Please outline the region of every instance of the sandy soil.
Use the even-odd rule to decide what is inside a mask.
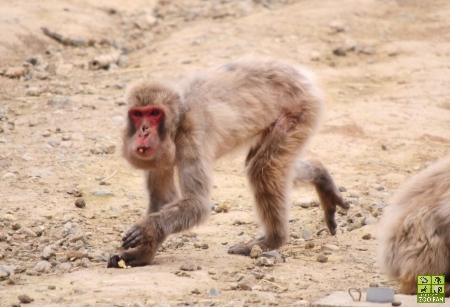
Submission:
[[[390,197],[404,180],[450,152],[450,2],[444,0],[424,1],[414,0],[310,1],[269,0],[251,1],[131,1],[24,1],[0,1],[0,66],[4,75],[0,77],[0,297],[0,306],[19,304],[18,296],[24,294],[34,299],[30,306],[281,306],[309,304],[334,291],[368,287],[371,283],[398,288],[380,273],[376,260],[376,221]],[[291,203],[291,241],[279,250],[280,260],[271,267],[258,266],[258,260],[226,254],[232,243],[252,238],[259,231],[243,170],[243,152],[220,161],[215,168],[214,189],[210,199],[217,206],[228,205],[229,213],[214,213],[206,224],[187,233],[170,237],[151,266],[128,269],[105,269],[108,254],[118,250],[122,233],[144,214],[147,201],[141,173],[131,168],[120,156],[121,131],[126,110],[122,96],[127,83],[143,78],[176,78],[251,53],[274,57],[310,67],[315,73],[327,97],[327,114],[308,152],[326,163],[351,206],[349,212],[339,212],[339,234],[334,237],[323,231],[324,223],[313,189],[309,187],[294,190]],[[117,52],[124,55],[106,70],[89,70],[88,64],[95,56]],[[8,67],[21,67],[26,57],[32,62],[23,76],[14,79],[5,76]],[[43,34],[42,27],[57,31],[76,43],[65,46]],[[238,281],[249,274],[257,277],[252,290],[238,289]],[[185,263],[200,267],[194,271],[179,271]],[[81,193],[86,208],[77,208],[74,203]],[[328,256],[326,263],[316,261],[318,255]],[[361,237],[372,234],[367,241]]]

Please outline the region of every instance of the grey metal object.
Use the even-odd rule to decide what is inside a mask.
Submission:
[[[369,287],[366,291],[366,300],[367,302],[371,302],[388,303],[393,301],[395,293],[394,289],[389,288],[373,287]]]

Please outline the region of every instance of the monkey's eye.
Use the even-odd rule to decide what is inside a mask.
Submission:
[[[158,116],[160,113],[160,111],[156,109],[154,110],[152,110],[150,114],[152,116]]]
[[[141,117],[143,115],[142,112],[138,111],[134,111],[134,116],[139,117]]]

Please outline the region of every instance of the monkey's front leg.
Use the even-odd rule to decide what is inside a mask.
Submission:
[[[107,268],[119,267],[119,261],[124,260],[127,266],[143,266],[151,263],[153,260],[157,251],[167,236],[159,223],[160,217],[153,214],[148,216],[130,228],[122,239],[123,241],[122,248],[123,246],[127,250],[120,253],[111,255],[108,262]]]
[[[116,255],[111,255],[108,263],[108,267],[118,267],[119,260],[124,260],[127,266],[141,266],[149,264],[153,261],[156,252],[168,235],[189,229],[205,220],[209,216],[210,210],[209,202],[207,198],[195,198],[183,199],[172,204],[167,205],[159,212],[148,215],[131,228],[124,236],[122,245],[126,250]]]

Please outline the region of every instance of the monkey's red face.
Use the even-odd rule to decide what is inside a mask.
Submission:
[[[144,158],[152,156],[158,148],[161,136],[159,134],[164,133],[164,118],[165,116],[164,111],[161,107],[155,106],[149,106],[145,107],[134,107],[129,109],[128,114],[129,118],[135,129],[134,135],[132,139],[133,144],[132,145],[136,155]]]

